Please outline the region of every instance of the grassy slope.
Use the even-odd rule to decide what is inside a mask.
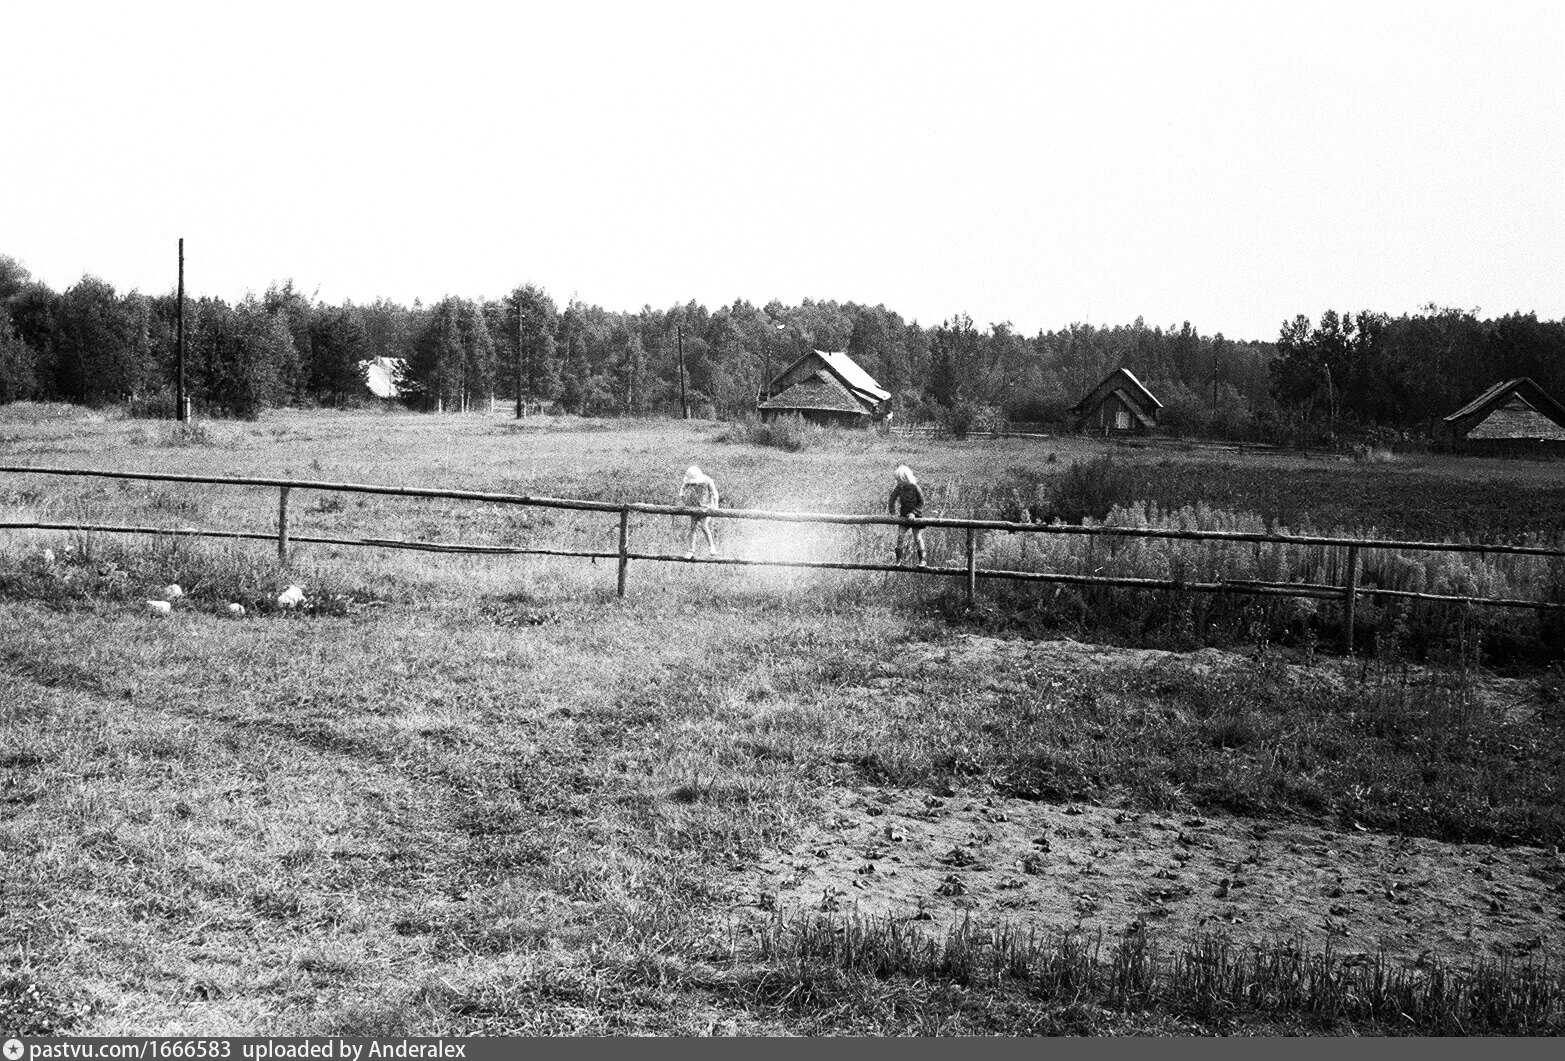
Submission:
[[[1090,795],[1103,778],[1068,769],[1081,742],[1135,756],[1132,730],[1152,731],[1160,755],[1210,784],[1214,766],[1237,773],[1228,746],[1273,755],[1264,711],[1246,733],[1196,688],[1178,691],[1189,737],[1094,714],[1090,698],[1029,685],[1026,671],[983,676],[1020,690],[998,719],[964,710],[966,676],[928,674],[918,697],[861,711],[850,688],[881,669],[889,645],[948,637],[931,590],[881,580],[632,567],[630,600],[612,599],[612,567],[577,561],[498,561],[373,554],[301,555],[294,572],[326,605],[316,614],[271,614],[263,605],[288,580],[269,566],[264,545],[227,550],[109,546],[67,568],[71,585],[15,559],[43,536],[12,542],[0,615],[0,792],[7,913],[0,934],[11,978],[0,985],[0,1007],[93,1032],[701,1032],[730,1020],[739,1031],[1182,1031],[1172,1017],[1122,1018],[1003,994],[976,999],[937,981],[887,985],[759,957],[731,920],[727,875],[813,814],[818,785],[874,775],[916,785],[962,777]],[[614,431],[551,431],[474,418],[370,418],[281,414],[256,425],[213,425],[214,446],[165,447],[156,428],[115,422],[40,430],[5,443],[32,461],[453,485],[577,496],[663,498],[691,460],[715,475],[732,505],[874,511],[888,467],[908,459],[934,488],[975,489],[1032,452],[1017,442],[910,449],[867,438],[846,451],[786,456],[707,441],[712,429],[659,424]],[[605,520],[506,521],[459,506],[353,501],[301,509],[315,525],[452,535],[592,540]],[[254,526],[271,515],[271,498],[86,484],[71,498],[12,486],[11,504],[29,511],[164,512],[174,521]],[[1475,770],[1558,771],[1550,751],[1483,746]],[[192,590],[175,619],[158,624],[138,614],[141,597],[170,578]],[[1337,748],[1359,748],[1329,709],[1318,728]],[[1161,799],[1187,776],[1149,777],[1139,798]],[[238,597],[259,606],[242,622],[219,618],[218,605]],[[1534,829],[1558,803],[1534,789]],[[1318,753],[1290,727],[1292,754]],[[44,998],[26,1003],[21,982],[38,981]],[[1088,757],[1103,776],[1126,766]]]

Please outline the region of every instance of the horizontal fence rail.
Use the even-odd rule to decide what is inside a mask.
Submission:
[[[886,515],[792,512],[738,509],[701,509],[651,503],[623,503],[487,492],[388,486],[371,484],[253,477],[212,477],[164,473],[0,466],[0,473],[80,476],[217,485],[253,486],[361,493],[421,498],[467,500],[504,504],[616,513],[626,509],[644,514],[702,516],[725,519],[853,525],[878,525],[961,528],[1019,533],[1032,533],[1264,543],[1466,553],[1484,553],[1565,557],[1565,549],[1495,543],[1429,542],[1234,531],[1212,531],[1070,525],[937,517],[906,518]]]
[[[708,509],[648,503],[623,503],[490,492],[260,477],[218,476],[0,465],[0,473],[274,488],[279,490],[278,527],[275,533],[38,521],[0,521],[0,530],[37,530],[267,541],[276,543],[280,560],[286,562],[290,546],[306,544],[394,549],[456,554],[575,557],[618,561],[617,594],[624,596],[629,562],[694,563],[723,566],[879,572],[965,578],[970,603],[979,578],[985,579],[1199,593],[1297,597],[1341,601],[1345,608],[1346,637],[1351,646],[1355,602],[1359,597],[1401,599],[1450,604],[1565,612],[1565,604],[1548,601],[1439,594],[1358,585],[1358,556],[1362,550],[1399,550],[1502,554],[1565,558],[1565,549],[1503,544],[1407,541],[1255,532],[1084,526],[936,517],[914,519],[888,515],[789,512],[737,509]],[[977,568],[976,531],[1339,547],[1348,549],[1346,585],[1230,579],[1207,582],[1166,579]],[[516,546],[433,542],[388,538],[291,535],[288,528],[288,499],[295,489],[477,502],[616,514],[618,518],[618,550],[610,552]],[[630,513],[789,523],[965,529],[966,563],[961,567],[926,567],[841,561],[787,560],[710,557],[697,560],[676,555],[633,552],[630,548]]]
[[[619,554],[615,552],[598,552],[513,546],[429,542],[382,538],[339,538],[288,534],[288,543],[380,548],[465,554],[534,555],[606,559],[616,559]],[[53,522],[0,521],[0,530],[49,530],[73,532],[249,540],[276,542],[279,535],[274,533],[186,528],[171,528]]]

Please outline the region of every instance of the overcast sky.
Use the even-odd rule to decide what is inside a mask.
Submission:
[[[1007,320],[1026,335],[1072,323],[1192,325],[1233,338],[1274,339],[1283,320],[1328,309],[1413,312],[1425,304],[1565,318],[1565,5],[1558,3],[820,3],[200,3],[1,3],[0,248],[58,291],[91,272],[123,290],[171,291],[179,236],[186,240],[187,292],[237,299],[286,278],[324,302],[497,297],[523,282],[612,310],[811,298],[881,304],[927,326],[964,311],[981,326]]]

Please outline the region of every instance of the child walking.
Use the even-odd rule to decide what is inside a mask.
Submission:
[[[679,495],[679,504],[684,507],[717,509],[721,505],[716,483],[695,465],[691,465],[687,469],[683,478]],[[704,532],[709,548],[709,556],[717,556],[718,552],[711,524],[711,517],[693,515],[690,519],[689,544],[685,559],[694,559],[698,532]]]

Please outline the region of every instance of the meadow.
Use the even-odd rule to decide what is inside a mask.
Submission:
[[[968,609],[958,581],[894,574],[635,563],[619,600],[613,563],[561,558],[461,556],[299,545],[284,568],[271,545],[13,530],[0,543],[0,854],[7,903],[0,927],[0,1026],[34,1034],[538,1034],[1557,1033],[1565,1022],[1560,972],[1565,692],[1556,628],[1534,615],[1367,608],[1359,656],[1332,656],[1333,607],[987,585]],[[1415,457],[1379,466],[1297,454],[1122,447],[1076,438],[944,442],[825,432],[786,451],[724,424],[280,411],[256,421],[172,425],[56,406],[0,408],[0,463],[448,487],[612,501],[672,501],[686,464],[714,475],[730,508],[881,512],[898,462],[918,470],[933,515],[998,516],[1080,500],[1110,519],[1553,542],[1565,524],[1565,494],[1552,465]],[[613,550],[618,521],[611,515],[294,490],[292,532]],[[163,483],[0,475],[0,518],[266,530],[276,525],[276,491]],[[1330,568],[1331,558],[1141,543],[1119,548],[1001,536],[985,541],[983,566],[1185,571],[1249,564],[1265,575]],[[723,552],[743,556],[889,560],[893,529],[719,522]],[[1391,558],[1401,584],[1557,595],[1559,570],[1534,562]],[[635,517],[633,549],[682,554],[675,520]],[[187,590],[169,620],[147,617],[144,601],[171,580]],[[960,541],[931,529],[932,563],[953,563]],[[292,582],[306,588],[306,608],[281,611],[274,597]]]

